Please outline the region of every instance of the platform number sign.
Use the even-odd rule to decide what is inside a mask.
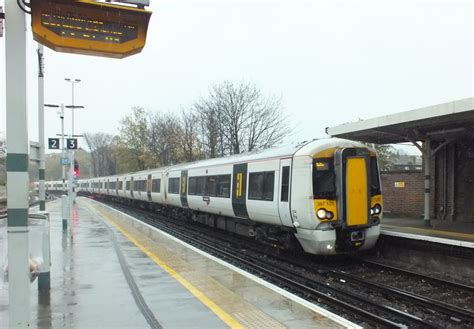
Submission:
[[[48,145],[49,149],[57,149],[61,148],[58,146],[60,146],[59,142],[59,138],[48,138]]]
[[[77,149],[77,139],[73,138],[68,138],[67,141],[67,149],[71,150],[74,149],[74,150]]]

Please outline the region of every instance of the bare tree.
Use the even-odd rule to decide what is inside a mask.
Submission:
[[[106,176],[116,174],[117,170],[117,162],[116,151],[115,138],[112,134],[100,133],[85,133],[84,136],[89,149],[92,161],[93,173],[94,177]]]
[[[196,126],[197,120],[196,114],[190,111],[184,111],[184,109],[181,113],[182,128],[183,132],[182,141],[182,150],[184,161],[191,162],[201,158],[203,156],[199,141],[198,134],[198,127]]]
[[[228,154],[234,154],[272,146],[281,142],[286,135],[290,133],[286,118],[281,111],[281,102],[279,98],[271,97],[265,97],[255,84],[242,82],[238,84],[225,81],[212,87],[207,98],[202,98],[194,103],[193,107],[198,116],[201,129],[201,137],[209,157],[216,156],[218,150],[221,156]]]
[[[267,99],[260,103],[260,100],[250,111],[250,116],[246,130],[247,146],[246,144],[247,151],[252,151],[256,149],[264,149],[280,143],[283,141],[284,137],[290,134],[291,130],[288,125],[288,117],[281,112],[280,107],[281,101],[277,98],[270,98],[272,99]]]
[[[200,129],[200,136],[201,144],[205,154],[206,158],[213,158],[224,155],[224,147],[222,131],[222,121],[220,121],[220,113],[213,103],[209,100],[202,98],[193,104],[193,111],[195,111],[195,116]]]
[[[183,142],[183,136],[184,134],[180,119],[176,115],[169,113],[166,114],[156,113],[154,114],[150,114],[149,120],[148,141],[148,148],[156,164],[165,166],[182,162],[183,158],[182,148]]]

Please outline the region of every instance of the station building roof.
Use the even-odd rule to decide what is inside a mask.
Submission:
[[[409,141],[443,140],[469,137],[474,138],[474,97],[464,99],[393,114],[356,122],[348,123],[332,127],[326,127],[326,133],[331,136],[372,143],[383,144],[399,143]]]

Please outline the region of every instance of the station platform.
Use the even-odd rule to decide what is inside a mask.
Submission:
[[[51,231],[51,291],[47,293],[38,293],[36,281],[31,286],[31,327],[46,328],[58,327],[79,328],[113,327],[118,328],[313,328],[360,328],[354,324],[290,293],[201,251],[127,215],[88,198],[78,198],[74,215],[72,237],[63,232],[60,200],[49,202],[46,207],[50,214]],[[8,327],[8,290],[6,284],[0,285],[0,328]]]
[[[463,223],[463,225],[456,226],[433,220],[431,222],[431,226],[426,226],[423,219],[399,218],[384,217],[382,220],[381,230],[381,234],[391,236],[409,239],[419,240],[468,248],[474,248],[474,223]]]

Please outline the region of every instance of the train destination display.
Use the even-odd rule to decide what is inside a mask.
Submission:
[[[151,12],[133,7],[87,1],[37,1],[32,1],[32,29],[35,40],[56,51],[119,58],[123,58],[140,52],[145,45],[146,35]]]

